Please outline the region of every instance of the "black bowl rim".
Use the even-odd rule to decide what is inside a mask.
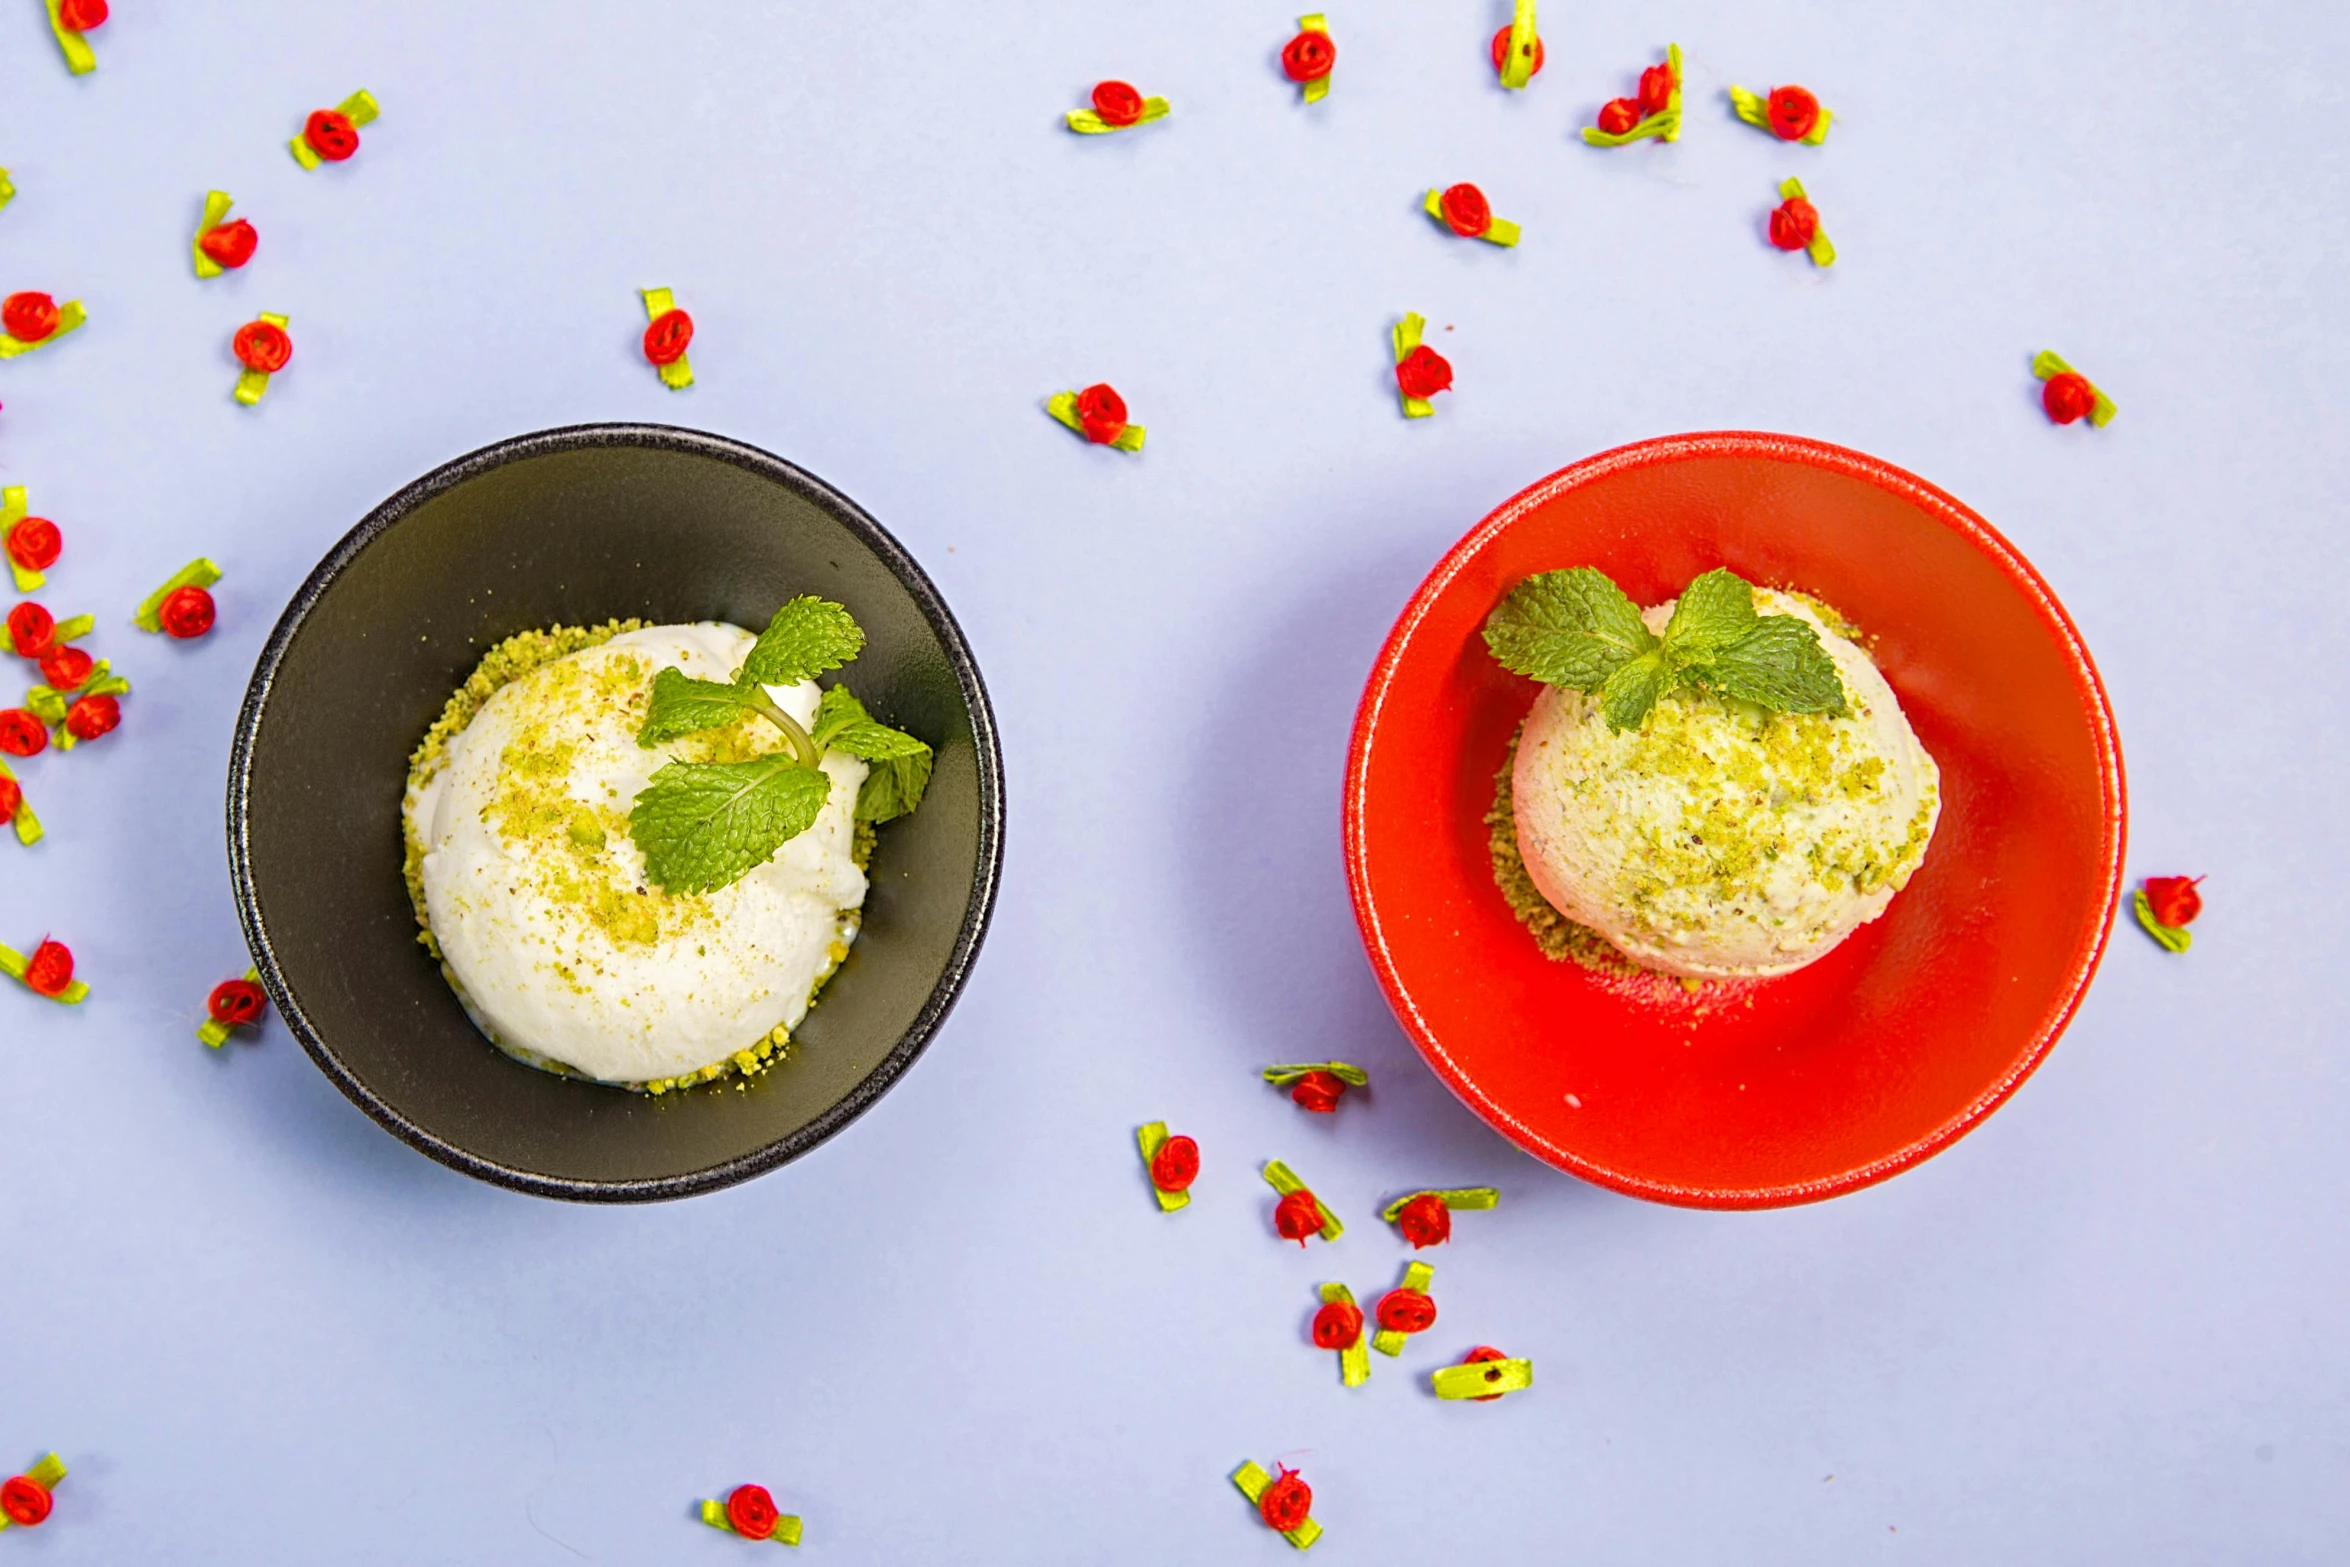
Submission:
[[[227,833],[233,895],[250,953],[281,1018],[320,1070],[352,1101],[403,1142],[443,1164],[488,1182],[539,1196],[590,1202],[646,1202],[697,1195],[742,1182],[798,1158],[835,1135],[875,1103],[918,1058],[961,994],[988,927],[1000,881],[1005,812],[1003,770],[998,731],[981,673],[958,624],[928,576],[893,535],[841,492],[786,460],[748,444],[702,431],[660,424],[613,422],[566,426],[510,437],[453,460],[412,482],[378,505],[330,551],[295,593],[260,654],[237,721],[228,775]],[[278,968],[275,950],[260,914],[250,861],[249,814],[254,737],[285,654],[313,609],[351,561],[413,510],[458,484],[517,460],[586,448],[640,446],[714,458],[776,481],[825,509],[883,563],[912,596],[943,645],[970,712],[979,781],[979,843],[973,891],[944,971],[911,1025],[879,1065],[818,1118],[763,1148],[697,1171],[655,1178],[606,1181],[557,1178],[505,1165],[457,1145],[416,1124],[357,1080],[315,1028]]]

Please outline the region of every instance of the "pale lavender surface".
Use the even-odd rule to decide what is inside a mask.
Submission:
[[[618,4],[117,4],[94,78],[68,79],[31,0],[0,16],[0,155],[21,193],[0,218],[0,285],[86,299],[90,327],[0,371],[0,472],[68,530],[48,604],[88,611],[138,688],[115,738],[19,769],[53,836],[33,854],[0,842],[0,940],[69,939],[95,994],[75,1012],[0,990],[0,1474],[56,1446],[74,1467],[51,1525],[0,1541],[19,1562],[738,1562],[751,1547],[690,1521],[692,1500],[755,1477],[808,1521],[807,1561],[1288,1561],[1223,1477],[1243,1458],[1303,1464],[1329,1532],[1315,1560],[2322,1562],[2350,1532],[2344,1027],[2342,526],[2350,459],[2346,13],[2312,4],[1550,6],[1547,71],[1509,96],[1482,62],[1500,0],[1339,7],[1336,90],[1305,110],[1273,62],[1295,19],[1283,6]],[[1418,576],[1494,503],[1564,463],[1639,436],[1720,427],[1793,430],[1903,464],[1979,509],[2048,575],[2101,659],[2131,766],[2131,872],[2208,871],[2211,910],[2184,960],[2126,928],[2050,1063],[1981,1131],[1890,1184],[1802,1211],[1706,1216],[1617,1199],[1523,1159],[1448,1098],[1392,1026],[1357,947],[1339,860],[1338,784],[1359,681]],[[243,966],[219,827],[230,725],[259,643],[309,566],[379,498],[442,460],[520,430],[608,417],[691,423],[772,448],[853,494],[920,556],[962,618],[992,683],[1011,767],[1010,858],[993,935],[961,1009],[905,1084],[819,1154],[736,1191],[644,1211],[568,1208],[483,1187],[410,1153],[341,1099],[279,1028],[215,1055],[189,1037],[205,990]],[[1424,1183],[1501,1186],[1435,1260],[1438,1328],[1354,1394],[1301,1336],[1321,1279],[1381,1292],[1405,1256],[1375,1204]],[[1673,37],[1689,54],[1689,128],[1679,146],[1588,151],[1574,132]],[[123,623],[139,596],[198,551],[228,568],[211,641],[163,646]],[[1811,84],[1838,115],[1825,149],[1786,148],[1727,117],[1725,87]],[[1151,433],[1141,459],[1085,448],[1041,413],[1046,393],[1109,378]],[[634,354],[642,284],[671,285],[699,322],[696,389],[672,396]],[[1397,417],[1384,332],[1416,308],[1460,378],[1431,421]],[[303,113],[365,84],[385,108],[352,164],[305,175],[284,150]],[[1336,1249],[1276,1245],[1256,1160],[1289,1159],[1350,1222]],[[1424,1375],[1482,1340],[1536,1360],[1536,1389],[1492,1407],[1437,1404]],[[1313,1120],[1252,1080],[1261,1063],[1333,1055],[1369,1066],[1374,1094]],[[1207,1169],[1189,1212],[1155,1213],[1129,1135],[1158,1116],[1201,1138]],[[298,354],[258,411],[231,404],[230,330],[261,309],[289,313]],[[2026,362],[2047,346],[2101,380],[2123,411],[2105,432],[2047,425]],[[1075,138],[1057,122],[1105,74],[1172,97],[1174,118],[1125,137]],[[1416,210],[1423,189],[1467,177],[1527,234],[1515,252],[1451,240]],[[1844,259],[1825,275],[1759,237],[1779,178],[1807,182]],[[246,273],[198,284],[186,246],[209,185],[262,231]]]

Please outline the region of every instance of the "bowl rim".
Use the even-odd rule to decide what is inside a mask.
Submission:
[[[1941,1151],[1997,1109],[2044,1060],[2077,1012],[2109,943],[2123,880],[2127,819],[2126,787],[2118,731],[2108,696],[2083,637],[2044,579],[2003,535],[1955,497],[1905,470],[1860,452],[1805,437],[1757,431],[1714,431],[1647,438],[1594,454],[1538,480],[1499,505],[1449,549],[1412,594],[1381,649],[1365,686],[1350,740],[1342,810],[1345,862],[1358,930],[1387,1003],[1420,1054],[1456,1096],[1521,1149],[1580,1178],[1631,1196],[1679,1206],[1713,1209],[1771,1208],[1818,1201],[1875,1184]],[[1625,471],[1693,459],[1726,457],[1799,463],[1853,478],[1896,495],[1966,540],[2001,572],[2055,639],[2091,729],[2102,809],[2101,882],[2104,916],[2071,958],[2060,996],[2035,1036],[2000,1076],[1941,1124],[1893,1152],[1835,1176],[1759,1187],[1685,1185],[1600,1165],[1552,1141],[1487,1096],[1456,1063],[1420,1013],[1386,940],[1376,893],[1370,884],[1364,810],[1371,746],[1392,682],[1422,623],[1458,575],[1495,537],[1556,496]]]
[[[788,1163],[827,1141],[874,1104],[918,1059],[958,999],[987,931],[1000,885],[1005,823],[1004,777],[999,732],[981,673],[966,638],[931,579],[896,538],[845,494],[787,460],[741,441],[690,428],[643,422],[598,422],[549,428],[496,441],[434,468],[378,504],[332,548],[296,590],[262,649],[238,715],[229,766],[226,808],[230,876],[237,912],[252,959],[280,1016],[315,1064],[343,1094],[403,1142],[443,1164],[479,1179],[537,1196],[589,1202],[644,1202],[688,1197],[733,1185]],[[250,856],[249,815],[255,735],[286,654],[320,600],[361,552],[423,504],[466,481],[518,460],[584,449],[637,446],[716,459],[774,481],[825,510],[881,562],[912,597],[944,649],[969,710],[978,774],[978,849],[973,888],[944,970],[912,1022],[879,1064],[825,1112],[781,1139],[712,1166],[676,1175],[612,1180],[564,1178],[516,1168],[461,1147],[411,1120],[360,1081],[323,1039],[287,983],[259,909]]]

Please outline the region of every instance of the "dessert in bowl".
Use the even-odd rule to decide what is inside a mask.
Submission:
[[[228,793],[232,882],[255,962],[291,1030],[336,1085],[404,1141],[469,1174],[546,1196],[629,1201],[688,1195],[755,1175],[812,1148],[871,1105],[917,1058],[954,1002],[985,932],[1001,856],[1002,768],[983,684],[952,616],[910,555],[850,501],[788,463],[730,440],[660,426],[610,425],[551,431],[500,443],[429,474],[383,504],[336,546],[295,597],[263,651],[238,725]],[[795,665],[759,654],[770,633],[811,612],[834,628],[835,646]]]
[[[1355,725],[1345,797],[1346,858],[1358,921],[1377,977],[1401,1024],[1448,1087],[1537,1158],[1623,1192],[1698,1207],[1760,1207],[1815,1200],[1880,1180],[1947,1146],[2004,1101],[2054,1046],[2095,970],[2119,895],[2124,813],[2119,739],[2087,649],[2045,582],[1986,522],[1926,482],[1863,455],[1788,436],[1724,433],[1651,440],[1577,463],[1509,500],[1452,549],[1411,599],[1374,668]],[[1535,668],[1494,632],[1497,612],[1531,580],[1576,570],[1604,577],[1659,649],[1681,596],[1713,572],[1750,584],[1756,620],[1792,618],[1833,666],[1846,714],[1755,713],[1698,677],[1660,686],[1640,725],[1607,727],[1608,669]],[[1627,629],[1622,663],[1647,656]],[[1772,870],[1771,849],[1808,874]]]

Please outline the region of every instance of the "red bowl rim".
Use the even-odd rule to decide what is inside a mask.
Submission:
[[[1955,497],[1900,468],[1855,451],[1807,438],[1766,432],[1721,431],[1648,438],[1593,455],[1541,479],[1499,506],[1448,551],[1413,594],[1373,665],[1351,735],[1343,810],[1346,867],[1353,907],[1364,946],[1391,1009],[1426,1061],[1457,1097],[1524,1150],[1583,1179],[1635,1197],[1681,1206],[1714,1209],[1769,1208],[1818,1201],[1877,1183],[1945,1148],[1998,1108],[2043,1061],[2076,1013],[2109,941],[2122,884],[2128,806],[2119,739],[2108,696],[2084,639],[2043,578],[1999,532]],[[1543,1136],[1483,1093],[1455,1063],[1412,1001],[1385,939],[1367,871],[1363,821],[1369,746],[1394,674],[1408,655],[1420,624],[1457,575],[1495,536],[1556,495],[1618,473],[1663,463],[1714,457],[1751,458],[1800,463],[1861,480],[1904,498],[1973,544],[2026,600],[2058,643],[2092,728],[2105,828],[2102,862],[2104,917],[2073,957],[2060,1004],[2049,1013],[2037,1034],[1997,1080],[1939,1126],[1892,1153],[1834,1177],[1764,1188],[1693,1186],[1655,1180],[1593,1163]]]

